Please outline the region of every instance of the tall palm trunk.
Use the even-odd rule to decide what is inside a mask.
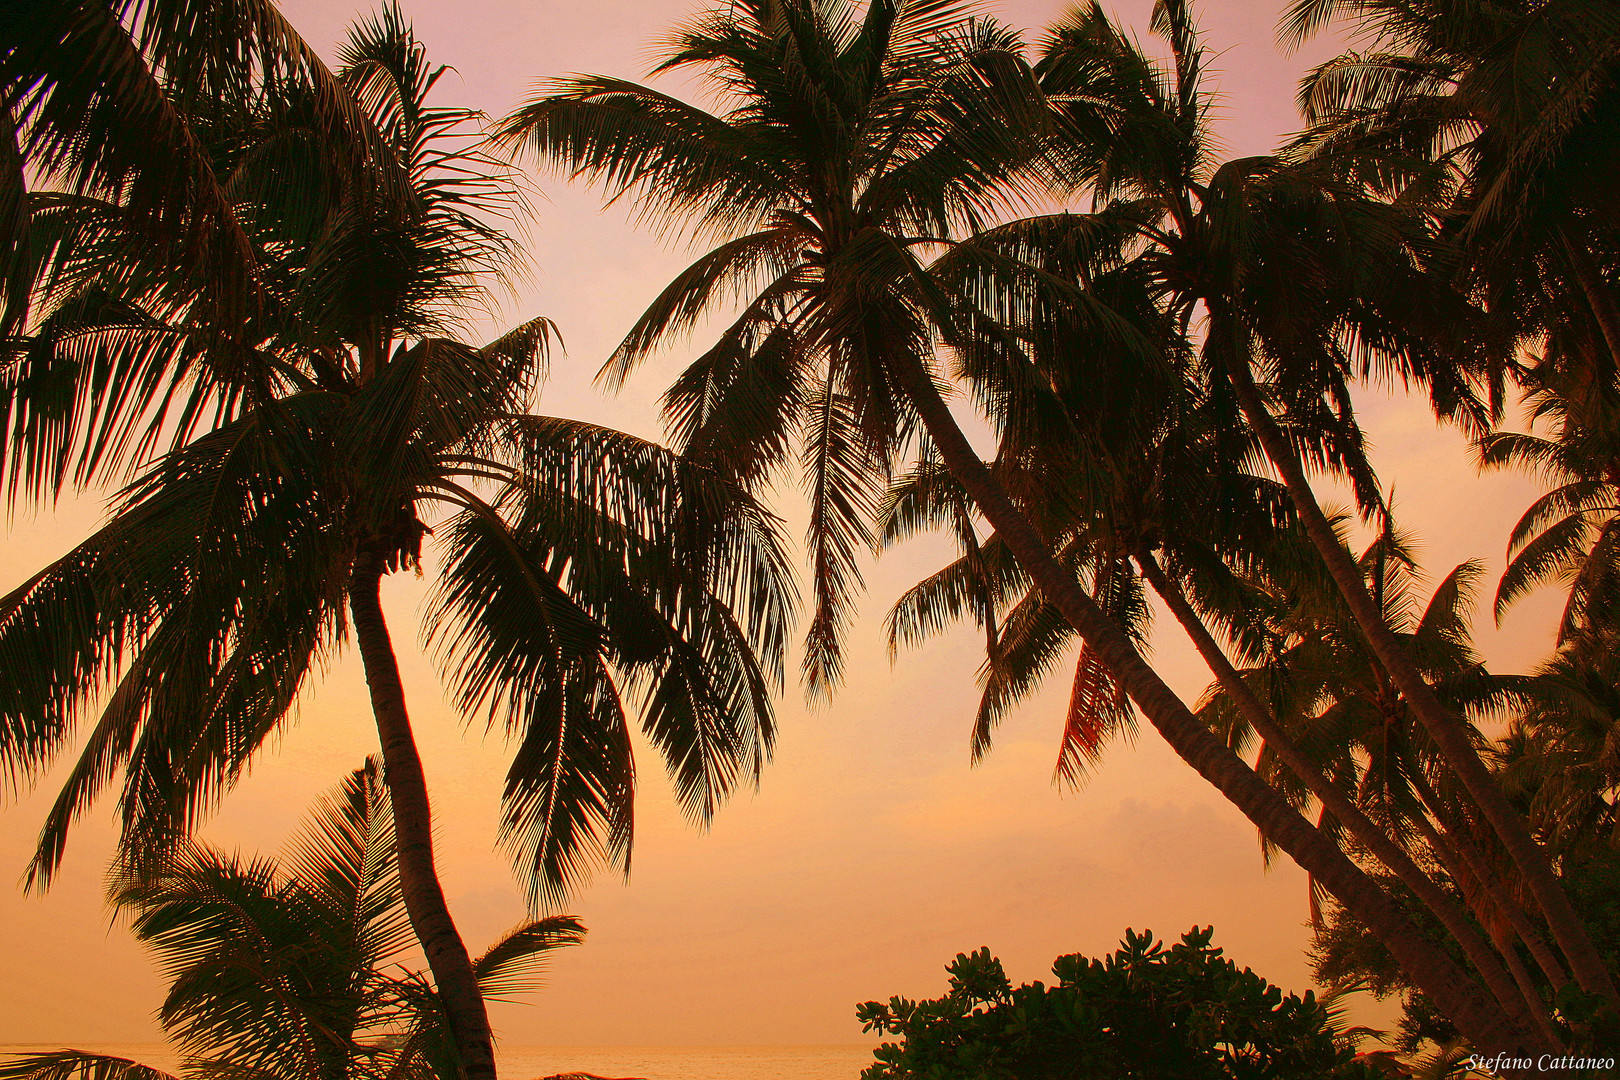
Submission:
[[[379,734],[384,765],[384,777],[393,807],[398,864],[404,901],[412,929],[423,948],[457,1048],[464,1080],[496,1080],[491,1028],[470,958],[449,912],[435,869],[430,806],[421,762],[412,733],[402,685],[380,601],[380,583],[385,562],[380,553],[362,550],[355,560],[350,583],[349,602]]]
[[[1522,1024],[1533,1021],[1552,1049],[1560,1048],[1538,996],[1526,996],[1521,980],[1513,973],[1511,961],[1505,969],[1488,942],[1476,931],[1467,914],[1438,886],[1385,831],[1377,826],[1285,733],[1264,704],[1254,695],[1177,585],[1168,576],[1150,552],[1143,550],[1134,555],[1146,579],[1171,611],[1243,717],[1284,765],[1294,773],[1353,837],[1385,865],[1447,929],[1504,1010]],[[1504,955],[1503,961],[1517,960]]]
[[[1555,992],[1561,989],[1570,980],[1554,953],[1541,938],[1528,915],[1512,896],[1507,886],[1500,881],[1488,858],[1465,832],[1450,825],[1438,794],[1420,770],[1410,770],[1409,778],[1420,801],[1439,826],[1439,834],[1464,869],[1477,883],[1515,930],[1546,976]]]
[[[1527,1002],[1541,1006],[1540,992],[1519,957],[1511,935],[1501,929],[1500,908],[1494,902],[1494,897],[1463,864],[1426,814],[1421,812],[1410,816],[1410,820],[1460,890],[1471,899],[1471,906],[1496,945]],[[1539,1030],[1556,1044],[1559,1038],[1544,1007],[1534,1008],[1534,1018]]]
[[[1611,357],[1611,363],[1620,370],[1620,306],[1616,302],[1613,292],[1605,281],[1589,249],[1564,230],[1560,230],[1560,240],[1579,287],[1598,326]]]
[[[1477,755],[1464,722],[1441,703],[1401,645],[1367,589],[1362,573],[1324,515],[1304,474],[1302,463],[1265,407],[1245,357],[1236,356],[1233,349],[1217,349],[1246,420],[1253,429],[1268,460],[1279,473],[1307,533],[1322,558],[1367,641],[1434,742],[1443,760],[1451,768],[1502,842],[1535,897],[1548,926],[1583,990],[1603,996],[1620,1009],[1620,994],[1538,843]],[[1210,304],[1212,338],[1226,317],[1217,303]]]
[[[1043,540],[984,465],[961,432],[921,359],[910,355],[891,356],[891,370],[901,390],[916,409],[943,460],[1049,602],[1055,605],[1177,754],[1219,790],[1302,867],[1324,885],[1383,942],[1410,977],[1477,1047],[1491,1051],[1527,1051],[1539,1043],[1538,1037],[1513,1021],[1476,982],[1414,927],[1389,897],[1336,847],[1198,721],[1136,651],[1132,643],[1084,591],[1075,577],[1054,559]]]

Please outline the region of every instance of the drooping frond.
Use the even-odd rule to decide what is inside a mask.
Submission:
[[[34,502],[57,498],[66,485],[84,486],[109,475],[118,480],[162,438],[178,446],[203,422],[227,420],[237,408],[239,389],[217,380],[218,373],[205,357],[213,341],[190,326],[170,324],[100,288],[92,287],[68,296],[45,316],[28,336],[13,340],[10,360],[0,367],[0,421],[5,421],[4,446],[0,448],[0,484],[13,505],[20,496]]]
[[[1057,782],[1077,787],[1100,759],[1112,738],[1134,732],[1134,712],[1131,702],[1118,682],[1090,648],[1081,645],[1053,779]],[[1132,633],[1139,642],[1145,637],[1146,612],[1140,584],[1127,565],[1112,561],[1098,566],[1093,573],[1093,592],[1104,611]]]
[[[658,91],[622,79],[596,76],[555,81],[496,126],[495,139],[511,147],[524,147],[574,176],[599,181],[612,199],[632,196],[641,220],[671,230],[684,219],[692,219],[704,234],[752,231],[764,224],[779,202],[784,169],[743,153],[746,142],[727,121]]]
[[[684,456],[735,478],[747,491],[759,490],[790,457],[791,442],[804,422],[807,362],[802,334],[790,317],[777,318],[781,295],[769,294],[756,300],[709,350],[687,367],[664,395],[664,417],[675,446]]]
[[[324,403],[318,399],[290,405],[273,434],[263,416],[221,430],[168,457],[131,488],[111,524],[71,554],[0,602],[0,654],[10,653],[0,753],[14,777],[27,776],[57,755],[100,688],[116,685],[86,750],[49,819],[30,875],[43,885],[60,859],[68,825],[122,767],[125,775],[121,805],[132,854],[157,855],[166,839],[185,832],[233,781],[252,753],[289,709],[304,675],[330,645],[341,616],[342,549],[327,529],[293,418],[309,421]]]
[[[573,916],[553,916],[547,918],[523,922],[509,931],[472,963],[481,990],[487,999],[499,999],[531,990],[542,985],[541,974],[552,952],[559,948],[583,943],[585,928]]]
[[[73,1049],[65,1049],[43,1053],[10,1055],[9,1060],[0,1063],[0,1080],[180,1080],[174,1075],[129,1059]]]
[[[767,671],[780,671],[785,637],[797,600],[777,520],[722,464],[703,454],[677,454],[646,440],[583,422],[547,417],[524,417],[511,422],[504,435],[512,444],[525,485],[545,499],[556,494],[551,513],[588,515],[561,519],[575,528],[598,521],[618,523],[650,542],[652,549],[680,555],[667,561],[667,570],[654,565],[643,568],[648,584],[701,580],[745,626]],[[552,541],[580,545],[589,532],[559,529]]]
[[[521,480],[492,505],[461,495],[467,509],[440,532],[448,550],[443,585],[429,616],[464,711],[503,725],[520,745],[507,783],[506,839],[537,896],[555,904],[581,883],[593,863],[626,864],[630,839],[633,775],[622,695],[639,705],[641,723],[664,758],[685,811],[704,822],[741,779],[757,777],[774,737],[767,671],[779,678],[783,641],[793,601],[773,520],[728,480],[652,444],[578,422],[529,417],[513,422],[507,436],[522,463]]]
[[[864,585],[858,559],[873,546],[870,527],[884,470],[868,440],[862,436],[853,404],[831,387],[822,386],[817,397],[808,401],[804,456],[810,511],[806,540],[810,555],[814,609],[805,640],[804,672],[811,695],[828,694],[841,676],[843,664],[842,637],[853,615],[853,601]]]
[[[594,863],[627,864],[632,833],[633,768],[624,711],[606,663],[603,629],[569,595],[559,580],[566,567],[553,564],[544,536],[518,535],[494,507],[476,504],[440,528],[446,555],[441,587],[427,618],[445,656],[460,708],[465,715],[486,714],[491,724],[500,724],[518,743],[503,794],[503,838],[534,896],[554,903],[579,886]]]
[[[1073,630],[1056,610],[1033,590],[1021,599],[1003,618],[994,662],[986,664],[984,689],[976,715],[970,743],[973,760],[978,761],[990,750],[994,731],[1006,714],[1018,701],[1038,687],[1059,665],[1072,639]]]

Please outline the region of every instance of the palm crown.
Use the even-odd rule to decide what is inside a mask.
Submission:
[[[742,311],[669,390],[665,410],[680,445],[703,461],[720,461],[744,483],[756,484],[786,462],[796,439],[802,441],[816,604],[804,663],[813,689],[835,681],[841,667],[840,639],[859,580],[857,553],[869,543],[872,491],[893,466],[916,421],[893,372],[897,356],[927,364],[934,346],[930,318],[945,303],[922,271],[919,253],[987,220],[1019,195],[1019,161],[1029,162],[1027,79],[1015,34],[953,2],[873,3],[864,10],[843,0],[756,0],[699,18],[679,29],[656,72],[697,66],[725,109],[713,114],[647,87],[600,76],[559,81],[502,123],[501,135],[620,195],[632,194],[643,217],[721,243],[676,277],[631,329],[604,371],[615,383],[657,346],[740,297]]]

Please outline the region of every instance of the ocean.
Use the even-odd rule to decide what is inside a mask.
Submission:
[[[572,1047],[498,1046],[499,1071],[505,1080],[533,1080],[562,1073],[581,1072],[603,1077],[649,1080],[857,1080],[862,1069],[872,1061],[870,1046],[821,1045],[815,1046],[655,1047]],[[165,1044],[117,1045],[88,1044],[78,1049],[132,1059],[168,1072],[175,1071],[179,1059]],[[0,1044],[0,1056],[16,1053],[37,1053],[60,1048],[55,1046]]]
[[[606,1077],[639,1077],[648,1080],[857,1080],[861,1070],[872,1062],[871,1046],[749,1046],[745,1047],[636,1047],[614,1048],[590,1047],[502,1047],[498,1053],[501,1076],[515,1080],[530,1080],[566,1072],[583,1072]]]

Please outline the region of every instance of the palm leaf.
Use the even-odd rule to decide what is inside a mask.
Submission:
[[[1594,525],[1582,515],[1571,515],[1551,524],[1519,549],[1506,568],[1497,588],[1494,610],[1498,620],[1513,602],[1536,586],[1581,563],[1594,537]]]
[[[497,125],[494,135],[501,144],[523,146],[574,175],[599,181],[613,198],[632,194],[641,220],[664,229],[690,217],[703,232],[735,232],[759,228],[776,204],[781,177],[768,165],[741,153],[742,144],[725,120],[649,88],[619,79],[594,76],[555,81]]]
[[[66,1049],[46,1053],[9,1055],[10,1060],[0,1063],[0,1077],[4,1080],[179,1080],[173,1075],[129,1059],[72,1049]]]
[[[483,712],[519,740],[505,786],[502,834],[534,896],[556,901],[581,882],[587,866],[596,861],[624,864],[631,838],[632,767],[624,714],[605,663],[603,629],[566,593],[543,539],[514,530],[493,507],[475,504],[440,530],[446,554],[440,587],[427,617],[464,715]]]
[[[805,536],[811,563],[813,614],[806,633],[803,669],[811,696],[828,694],[842,675],[842,637],[853,615],[853,600],[864,585],[856,554],[872,547],[869,523],[877,507],[874,492],[884,470],[868,440],[862,437],[854,404],[830,387],[822,387],[818,396],[808,401],[804,457],[809,486],[810,522]]]
[[[335,934],[328,945],[338,947],[357,971],[382,969],[395,962],[413,940],[399,879],[391,804],[376,760],[370,759],[338,788],[315,803],[300,834],[290,844],[282,860],[294,880],[318,902]]]
[[[572,916],[553,916],[548,918],[523,922],[505,934],[472,963],[480,988],[486,998],[497,999],[531,990],[541,985],[539,975],[553,951],[559,948],[583,943],[585,929]]]

